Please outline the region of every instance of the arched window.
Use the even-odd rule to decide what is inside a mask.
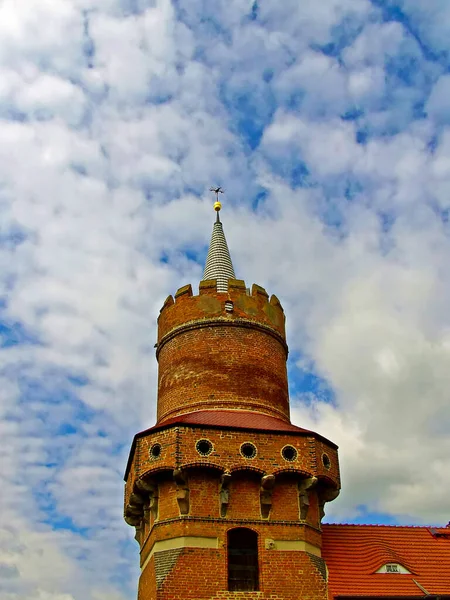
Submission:
[[[257,591],[259,587],[258,558],[258,538],[257,533],[252,530],[245,528],[235,528],[228,531],[228,591]]]

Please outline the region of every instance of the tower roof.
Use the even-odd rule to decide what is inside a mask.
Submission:
[[[217,292],[227,292],[228,288],[228,279],[235,279],[236,278],[222,224],[219,218],[219,209],[216,208],[217,212],[216,221],[214,225],[202,280],[217,279]]]

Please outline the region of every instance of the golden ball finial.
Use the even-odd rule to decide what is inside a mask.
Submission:
[[[216,187],[211,187],[210,190],[212,192],[216,195],[216,201],[214,204],[214,210],[218,213],[221,209],[222,205],[218,199],[219,197],[219,193],[224,193],[224,192],[220,186]],[[219,218],[217,213],[217,219]]]

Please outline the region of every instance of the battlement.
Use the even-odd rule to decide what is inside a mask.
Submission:
[[[285,315],[279,299],[274,295],[270,297],[264,288],[256,284],[252,285],[251,291],[247,289],[244,280],[228,279],[228,292],[218,292],[216,279],[200,281],[199,295],[193,295],[192,286],[188,284],[178,289],[174,297],[170,295],[163,304],[158,320],[158,344],[169,333],[183,324],[204,320],[219,319],[249,321],[271,328],[285,340]]]

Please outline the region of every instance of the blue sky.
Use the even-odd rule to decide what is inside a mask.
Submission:
[[[250,285],[255,281],[280,298],[287,314],[293,422],[318,431],[339,444],[343,486],[341,496],[328,507],[327,518],[334,522],[447,523],[450,488],[449,457],[450,320],[449,233],[450,195],[450,5],[447,0],[282,0],[26,0],[3,0],[0,6],[0,370],[0,487],[0,596],[6,600],[124,600],[135,598],[139,554],[131,529],[122,521],[123,473],[133,434],[154,424],[156,395],[155,324],[163,299],[183,284],[199,282],[214,217],[209,187],[215,183],[225,188],[223,220],[237,275]]]

